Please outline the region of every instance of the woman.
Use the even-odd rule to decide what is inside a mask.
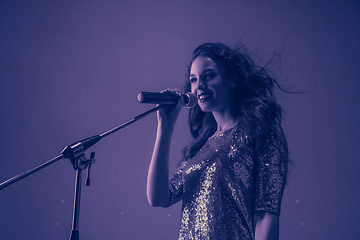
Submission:
[[[267,73],[265,69],[255,65],[248,56],[239,49],[232,49],[220,43],[208,43],[200,46],[194,51],[186,91],[191,91],[198,100],[198,104],[189,111],[190,130],[195,141],[184,149],[184,159],[177,173],[169,180],[169,150],[171,137],[177,117],[181,108],[181,104],[170,106],[158,112],[158,124],[156,141],[148,173],[147,194],[149,203],[153,206],[169,207],[182,199],[181,225],[178,239],[278,239],[280,206],[286,180],[288,151],[286,140],[280,125],[281,119],[281,108],[276,102],[273,92],[274,85],[279,86]],[[166,90],[175,95],[176,91]]]

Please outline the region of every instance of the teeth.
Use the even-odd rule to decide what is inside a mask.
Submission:
[[[199,100],[203,102],[204,101],[206,101],[210,96],[211,98],[211,94],[210,94],[203,93],[199,95]]]

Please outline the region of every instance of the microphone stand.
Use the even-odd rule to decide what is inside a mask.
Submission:
[[[167,105],[159,105],[113,128],[104,133],[87,138],[65,147],[61,154],[52,159],[51,159],[32,169],[24,172],[13,177],[5,181],[0,184],[0,190],[48,166],[56,162],[61,159],[65,158],[69,158],[76,172],[75,188],[74,199],[73,216],[72,223],[72,228],[69,240],[79,240],[79,224],[80,202],[81,192],[82,170],[88,169],[88,173],[86,183],[88,187],[90,184],[90,172],[91,164],[95,163],[94,152],[91,153],[90,159],[85,158],[85,151],[98,142],[102,139],[119,130],[141,119],[145,116],[166,106]]]

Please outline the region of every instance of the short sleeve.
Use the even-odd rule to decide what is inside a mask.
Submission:
[[[184,182],[182,173],[186,163],[187,162],[183,161],[177,171],[175,175],[171,178],[169,182],[170,198],[170,203],[165,207],[169,207],[175,204],[181,200],[182,200],[183,192],[183,184]]]
[[[257,165],[256,169],[257,173],[256,184],[256,191],[254,211],[269,211],[280,215],[281,203],[286,181],[288,158],[288,149],[286,139],[280,124],[274,125],[272,132],[269,135],[262,148],[257,152]]]

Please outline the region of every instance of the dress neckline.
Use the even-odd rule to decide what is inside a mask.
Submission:
[[[230,131],[231,130],[232,130],[240,124],[238,123],[236,123],[236,124],[229,128],[216,134],[215,133],[208,139],[214,139],[224,135],[226,133]]]

